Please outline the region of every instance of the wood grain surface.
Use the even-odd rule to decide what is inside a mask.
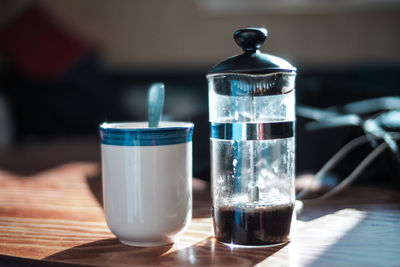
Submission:
[[[314,203],[305,203],[303,213],[296,224],[294,237],[291,243],[271,248],[230,248],[215,241],[212,235],[209,188],[205,182],[195,179],[194,184],[194,210],[192,224],[176,244],[153,248],[141,248],[122,245],[108,229],[105,222],[101,202],[101,182],[98,162],[74,162],[43,169],[28,175],[18,172],[18,165],[13,168],[0,168],[0,253],[4,256],[15,256],[20,258],[7,258],[6,262],[23,258],[31,260],[30,264],[37,263],[41,265],[52,262],[101,266],[252,266],[400,266],[400,193],[395,188],[353,187],[329,201]],[[38,161],[32,156],[32,162]],[[0,257],[0,263],[4,258]]]

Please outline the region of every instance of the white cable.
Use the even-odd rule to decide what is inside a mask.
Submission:
[[[386,142],[383,142],[369,154],[368,155],[353,171],[350,175],[345,178],[344,180],[331,190],[319,197],[311,199],[309,199],[313,201],[324,200],[338,193],[344,189],[352,183],[365,169],[371,163],[389,146]]]
[[[324,200],[338,193],[343,190],[351,184],[366,168],[371,163],[389,146],[386,142],[382,142],[380,145],[367,155],[367,157],[363,159],[359,165],[354,169],[350,175],[346,177],[343,181],[331,190],[319,197],[311,199],[306,200],[304,201],[311,202],[323,200]],[[394,139],[394,140],[398,140],[400,139],[400,135],[396,134],[395,136],[393,133]]]
[[[297,194],[296,199],[303,199],[308,193],[311,188],[311,186],[314,182],[319,181],[325,176],[327,172],[329,172],[332,168],[336,166],[339,161],[347,154],[355,148],[360,145],[365,143],[369,140],[367,136],[361,136],[354,139],[349,142],[344,146],[332,157],[325,164],[311,180],[308,184],[308,186],[302,190],[302,191]]]

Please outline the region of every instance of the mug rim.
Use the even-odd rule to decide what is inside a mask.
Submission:
[[[112,123],[104,123],[99,126],[101,141],[102,145],[131,146],[153,146],[172,145],[191,142],[193,132],[194,124],[189,122],[161,122],[160,127],[148,127],[148,122],[116,122]]]
[[[129,131],[127,132],[140,131],[160,131],[169,130],[188,129],[193,128],[194,124],[190,122],[176,121],[161,121],[159,127],[148,127],[148,121],[142,121],[138,122],[104,122],[99,125],[100,130],[108,130],[124,132]]]

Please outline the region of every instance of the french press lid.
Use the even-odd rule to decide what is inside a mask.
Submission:
[[[244,28],[236,31],[233,36],[236,43],[243,49],[244,53],[239,55],[237,55],[223,61],[215,66],[209,71],[208,75],[223,73],[233,73],[256,74],[266,74],[278,72],[295,72],[297,69],[284,59],[271,55],[260,52],[259,48],[261,47],[265,40],[268,32],[265,28]]]

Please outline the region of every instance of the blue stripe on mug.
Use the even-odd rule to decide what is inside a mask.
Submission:
[[[171,145],[192,142],[193,129],[194,125],[192,123],[170,122],[163,122],[159,128],[148,128],[146,123],[104,123],[100,125],[100,129],[101,143],[106,145],[125,146],[154,146]]]

